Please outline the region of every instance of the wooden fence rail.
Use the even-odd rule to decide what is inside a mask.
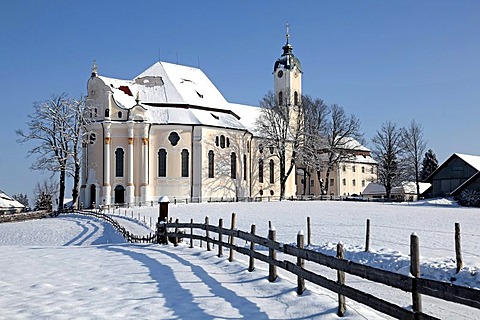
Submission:
[[[91,211],[87,210],[75,210],[75,213],[94,217],[102,220],[107,222],[113,226],[125,239],[127,241],[131,243],[158,243],[157,233],[153,233],[147,236],[146,235],[142,236],[132,234],[127,230],[123,226],[110,216],[100,212]]]
[[[421,294],[479,309],[480,309],[480,290],[459,286],[449,283],[402,274],[376,268],[333,256],[303,248],[299,245],[285,244],[274,240],[274,235],[270,230],[268,239],[255,234],[255,228],[250,232],[235,229],[233,222],[231,229],[203,223],[188,223],[166,223],[164,229],[168,238],[174,238],[178,237],[198,240],[206,243],[210,243],[250,257],[248,271],[254,271],[254,258],[269,264],[269,280],[274,282],[276,275],[276,267],[281,268],[303,279],[361,303],[390,316],[400,319],[437,319],[432,316],[422,312],[421,301]],[[412,293],[412,302],[414,309],[410,310],[357,289],[330,279],[306,269],[305,264],[298,264],[299,259],[307,261],[374,282]],[[277,260],[275,252],[280,252],[288,255],[297,258],[297,263],[287,260]],[[241,239],[251,244],[247,246],[239,246],[234,243],[233,238]],[[190,234],[171,231],[181,229],[190,230]],[[255,249],[256,245],[263,247],[265,254]],[[228,236],[228,241],[224,242],[220,235]],[[302,293],[305,288],[297,288],[297,292]],[[215,232],[219,237],[211,237]],[[199,229],[201,234],[193,232]],[[230,257],[233,261],[233,252]]]

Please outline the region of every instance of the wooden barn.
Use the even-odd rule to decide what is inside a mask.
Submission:
[[[480,175],[478,174],[480,171],[480,156],[468,155],[456,153],[451,156],[434,171],[425,181],[431,184],[431,188],[427,192],[426,196],[433,197],[458,196],[463,190],[470,189],[477,191],[480,191]]]

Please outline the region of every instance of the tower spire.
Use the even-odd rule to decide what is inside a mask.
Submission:
[[[289,30],[289,24],[287,21],[286,26],[286,43],[288,46],[289,42],[289,37],[290,39]]]
[[[283,55],[288,55],[292,54],[293,47],[289,44],[290,35],[289,32],[289,26],[290,26],[288,22],[286,24],[286,43],[282,48],[284,51]]]

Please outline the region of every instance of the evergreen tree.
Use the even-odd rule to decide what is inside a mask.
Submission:
[[[434,152],[430,149],[425,153],[425,154],[424,158],[422,162],[422,167],[420,173],[420,180],[423,181],[432,173],[438,168],[438,161]]]

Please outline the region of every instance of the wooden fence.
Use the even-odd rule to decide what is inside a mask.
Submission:
[[[337,244],[337,256],[331,256],[304,248],[304,233],[297,234],[297,245],[286,244],[276,241],[276,231],[271,226],[267,238],[262,237],[255,234],[256,227],[252,224],[250,233],[235,228],[235,214],[232,213],[231,228],[223,228],[223,219],[219,220],[218,226],[211,225],[207,216],[204,223],[194,223],[193,219],[188,223],[180,223],[178,219],[174,222],[158,222],[156,232],[147,236],[134,236],[109,215],[93,211],[75,210],[76,213],[92,216],[110,223],[128,242],[141,243],[166,243],[167,239],[175,245],[182,239],[189,239],[191,248],[195,239],[205,243],[207,251],[212,251],[212,244],[217,245],[219,257],[222,257],[224,248],[229,250],[228,260],[233,262],[234,252],[249,256],[249,262],[248,271],[254,271],[256,259],[269,264],[269,273],[268,278],[271,283],[277,279],[277,268],[281,268],[297,276],[297,293],[302,294],[305,289],[305,280],[337,293],[339,302],[337,314],[341,316],[346,312],[345,296],[383,313],[398,319],[438,319],[432,316],[422,312],[422,305],[421,294],[447,301],[475,308],[480,310],[480,290],[459,286],[453,284],[420,277],[419,240],[415,234],[411,235],[410,255],[411,259],[410,276],[376,268],[347,260],[343,258],[343,245]],[[412,297],[412,309],[407,309],[368,293],[363,292],[346,284],[345,273],[411,293]],[[337,280],[332,280],[306,268],[305,261],[313,262],[308,266],[324,266],[337,271]],[[277,253],[283,253],[297,259],[295,263],[288,260],[277,260]],[[235,238],[250,242],[249,246],[239,246],[235,244]],[[254,249],[256,244],[268,249],[268,256]],[[367,243],[370,230],[367,226]],[[308,239],[311,231],[308,226]],[[212,232],[218,237],[211,237]],[[225,235],[228,241],[223,241]]]
[[[339,244],[336,257],[303,248],[304,235],[299,232],[296,245],[285,244],[275,241],[276,234],[275,229],[270,228],[268,237],[264,238],[255,234],[255,225],[252,225],[251,232],[247,232],[235,229],[235,215],[232,215],[232,224],[230,229],[224,228],[222,219],[217,226],[209,224],[208,218],[202,223],[182,223],[178,222],[162,224],[162,228],[158,232],[162,238],[172,239],[175,245],[178,238],[190,239],[190,247],[193,247],[193,239],[206,243],[207,250],[211,251],[211,243],[218,246],[218,256],[223,256],[223,248],[230,249],[229,260],[232,261],[234,251],[249,257],[249,272],[254,270],[255,259],[269,264],[269,281],[273,282],[277,277],[277,268],[281,268],[297,276],[298,280],[297,293],[302,294],[305,289],[305,280],[337,293],[339,297],[338,315],[342,316],[345,312],[345,296],[397,319],[438,319],[432,316],[422,312],[421,295],[425,295],[475,308],[480,309],[480,290],[459,286],[453,284],[420,277],[419,250],[419,240],[415,234],[411,234],[411,261],[410,276],[400,274],[372,267],[347,260],[343,258],[343,246]],[[408,292],[412,294],[412,309],[407,309],[345,284],[345,273]],[[337,271],[337,280],[331,280],[305,267],[305,261],[313,262],[309,266],[319,265],[328,267]],[[286,260],[276,259],[277,251],[296,258],[296,263]],[[250,243],[249,247],[235,245],[234,238],[241,239]],[[268,248],[268,255],[255,250],[255,244]],[[223,242],[223,236],[227,236],[228,240]],[[211,237],[213,232],[218,237]],[[193,230],[200,230],[200,234]]]
[[[82,214],[82,215],[91,216],[109,223],[130,243],[158,243],[157,238],[157,233],[152,233],[147,236],[143,236],[135,235],[131,233],[124,227],[114,219],[110,216],[100,212],[91,211],[87,210],[75,210],[75,213]]]

